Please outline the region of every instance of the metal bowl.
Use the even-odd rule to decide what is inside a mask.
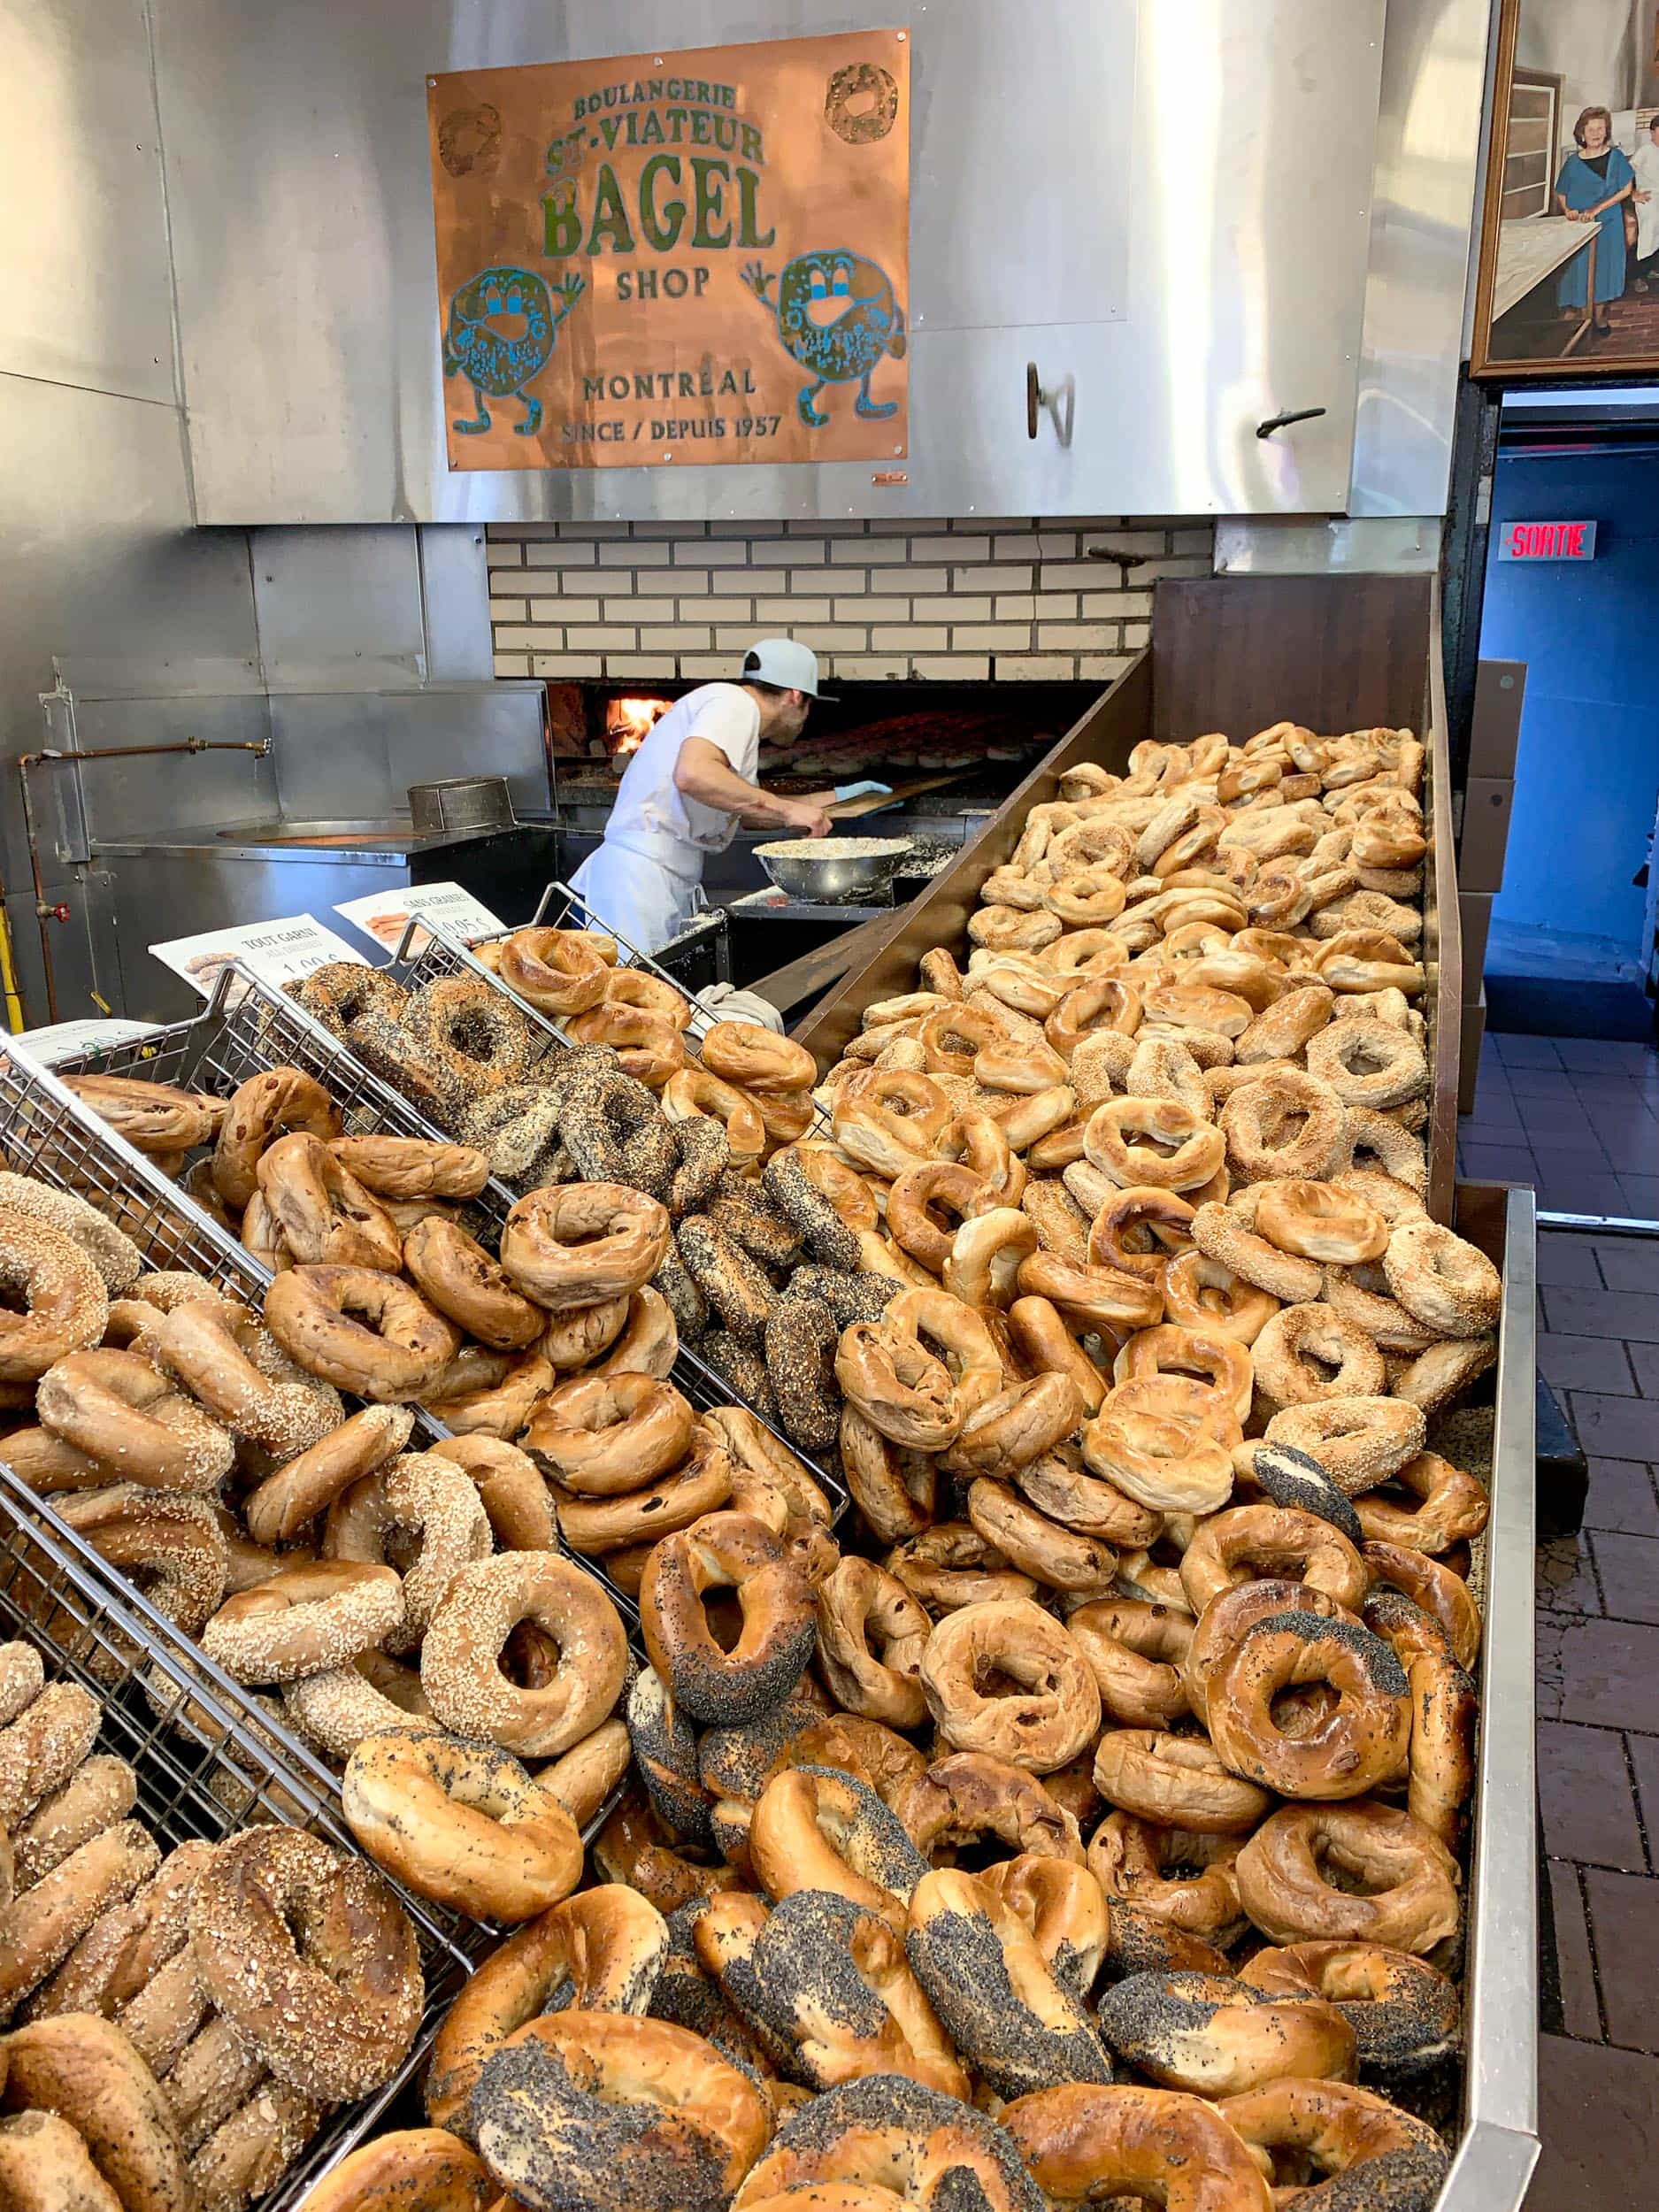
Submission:
[[[778,841],[756,848],[756,856],[774,884],[792,898],[815,902],[843,902],[885,890],[913,841],[827,838]]]

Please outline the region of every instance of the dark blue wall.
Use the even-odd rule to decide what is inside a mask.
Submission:
[[[1493,910],[1497,922],[1613,940],[1632,958],[1639,956],[1645,896],[1630,881],[1646,856],[1659,787],[1659,450],[1501,455],[1497,462],[1480,647],[1482,657],[1525,661],[1529,667],[1504,882]],[[1529,518],[1597,520],[1596,557],[1588,564],[1499,562],[1495,552],[1505,522]]]

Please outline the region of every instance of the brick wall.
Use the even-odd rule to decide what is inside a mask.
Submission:
[[[736,655],[758,634],[783,631],[816,649],[839,679],[1111,680],[1148,637],[1156,578],[1211,572],[1213,533],[1208,521],[972,521],[492,525],[488,532],[495,674],[558,679],[730,676]],[[1087,557],[1096,545],[1123,556],[1121,562]]]

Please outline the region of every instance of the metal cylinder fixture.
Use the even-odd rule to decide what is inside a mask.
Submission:
[[[516,820],[508,782],[504,777],[481,774],[417,784],[407,787],[414,831],[418,834],[493,830],[515,826]]]

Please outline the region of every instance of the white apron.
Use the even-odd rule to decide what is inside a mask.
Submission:
[[[595,926],[614,932],[641,953],[654,953],[682,931],[699,910],[700,877],[687,877],[670,869],[661,858],[622,846],[609,838],[580,866],[571,881]]]

